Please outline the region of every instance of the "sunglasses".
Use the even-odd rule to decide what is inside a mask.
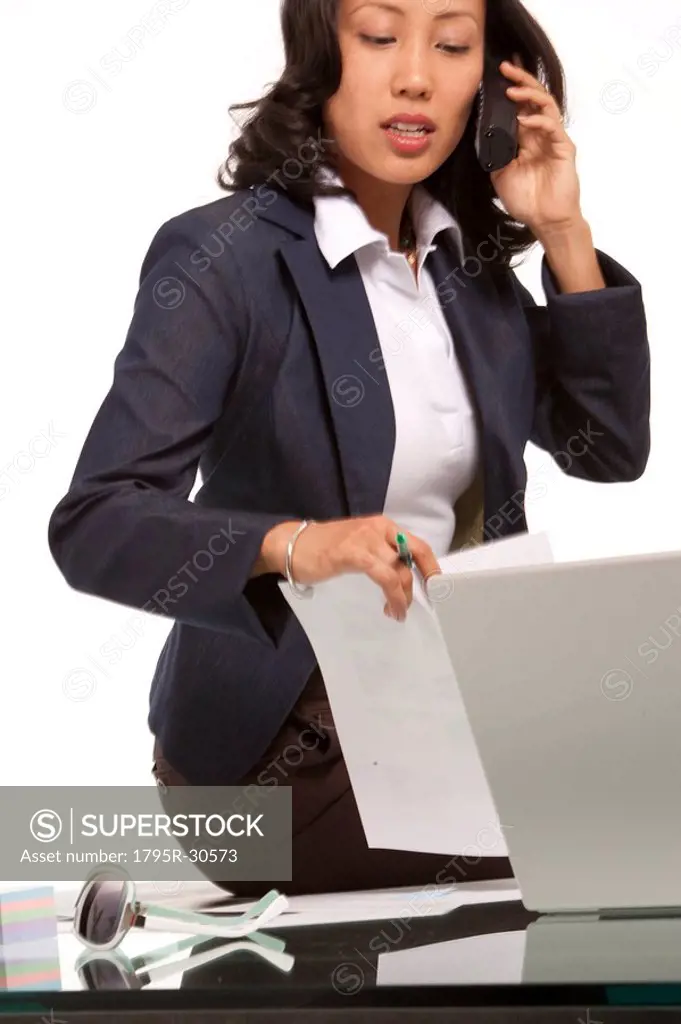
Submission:
[[[204,914],[165,907],[161,905],[142,903],[136,899],[134,882],[123,872],[111,867],[103,870],[95,870],[87,879],[76,901],[74,911],[73,932],[80,941],[89,948],[105,951],[116,948],[131,928],[168,931],[186,931],[198,935],[231,938],[243,937],[261,929],[288,907],[288,899],[276,890],[271,890],[259,901],[242,914],[233,917],[227,922],[218,915]]]
[[[275,937],[254,932],[246,939],[226,943],[194,955],[159,966],[161,962],[204,941],[194,936],[164,946],[150,953],[129,959],[120,949],[104,951],[86,951],[76,960],[75,967],[83,989],[94,991],[139,990],[150,984],[159,982],[174,974],[181,973],[240,951],[253,953],[287,974],[293,967],[294,957],[284,952],[286,943]]]

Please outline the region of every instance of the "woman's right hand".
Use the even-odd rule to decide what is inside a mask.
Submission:
[[[354,517],[310,523],[294,543],[291,567],[294,580],[301,585],[310,585],[347,573],[364,573],[380,586],[386,599],[384,613],[402,622],[413,597],[413,574],[411,569],[400,561],[395,542],[396,533],[401,529],[394,521],[383,515],[364,517]],[[270,530],[263,540],[261,559],[264,570],[285,575],[285,559],[288,543],[300,522],[281,523]],[[425,581],[440,570],[435,554],[426,542],[403,529],[414,563]]]

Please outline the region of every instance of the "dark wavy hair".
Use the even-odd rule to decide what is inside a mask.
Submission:
[[[297,160],[297,177],[287,177],[284,187],[291,200],[311,208],[314,195],[355,195],[351,190],[318,181],[317,170],[324,165],[335,169],[333,153],[321,144],[323,127],[322,106],[338,89],[341,81],[341,55],[336,28],[339,0],[282,0],[281,24],[285,53],[285,67],[281,76],[260,99],[232,105],[228,111],[252,110],[237,138],[231,143],[228,156],[215,177],[222,190],[233,191],[259,186],[280,175],[286,159]],[[537,240],[530,228],[510,218],[499,203],[488,173],[481,168],[475,152],[475,103],[460,142],[441,166],[422,183],[429,193],[446,207],[458,221],[467,244],[472,247],[485,238],[503,232],[507,241],[494,263],[494,271],[507,270],[514,255],[527,251]],[[524,66],[550,90],[565,118],[566,110],[565,78],[562,65],[548,37],[519,0],[486,0],[486,53],[509,58],[518,53]],[[299,159],[312,140],[317,142],[312,159]]]

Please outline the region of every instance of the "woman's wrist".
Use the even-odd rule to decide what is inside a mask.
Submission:
[[[256,561],[252,575],[260,575],[268,573],[275,573],[285,577],[285,562],[288,543],[292,535],[303,520],[293,520],[278,524],[270,529],[264,537],[262,543],[259,557]]]

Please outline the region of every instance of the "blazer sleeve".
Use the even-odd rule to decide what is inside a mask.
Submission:
[[[550,454],[569,476],[596,482],[621,482],[637,480],[646,469],[650,448],[650,358],[646,319],[640,284],[628,271],[603,252],[595,250],[607,287],[601,290],[562,294],[544,255],[540,274],[547,301],[545,306],[537,305],[529,291],[512,275],[531,330],[535,364],[536,402],[530,441]]]
[[[219,630],[224,622],[225,604],[242,595],[267,530],[292,517],[206,506],[189,500],[202,452],[223,409],[249,329],[249,309],[234,256],[229,248],[201,274],[193,268],[191,255],[198,253],[207,228],[180,215],[159,228],[144,258],[131,323],[113,369],[113,382],[89,430],[68,491],[51,513],[47,539],[52,556],[69,585],[79,591],[195,625]]]

